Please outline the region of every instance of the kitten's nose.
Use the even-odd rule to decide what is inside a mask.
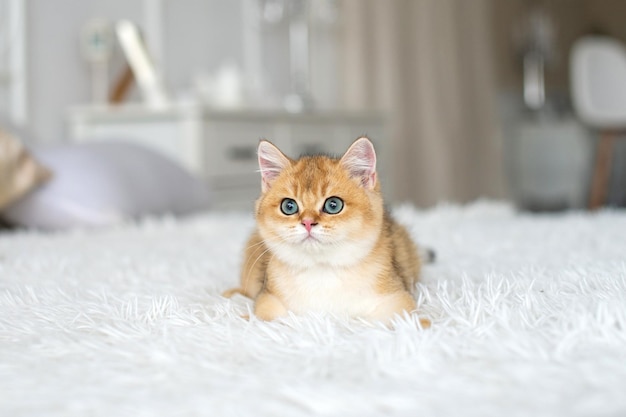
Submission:
[[[305,227],[309,234],[313,226],[317,225],[319,223],[314,222],[313,219],[304,219],[303,218],[302,223]]]

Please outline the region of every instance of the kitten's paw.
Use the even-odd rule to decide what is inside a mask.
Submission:
[[[420,328],[425,330],[426,329],[430,328],[432,324],[430,320],[428,319],[423,318],[419,318]]]
[[[232,288],[222,293],[222,296],[226,298],[230,298],[237,294],[241,295],[246,296],[245,292],[240,288]]]
[[[395,329],[394,320],[399,320],[407,318],[406,313],[409,313],[405,311],[401,314],[397,313],[391,317],[386,320],[380,320],[381,323],[385,325],[388,329],[393,330]],[[427,319],[423,318],[418,318],[419,322],[420,323],[416,323],[416,328],[419,330],[425,330],[431,328],[431,321]]]
[[[370,319],[383,323],[389,327],[392,328],[391,324],[394,319],[404,315],[413,313],[416,309],[415,299],[407,292],[403,291],[383,296],[375,309],[370,314]]]
[[[260,319],[266,321],[271,321],[277,318],[287,315],[287,309],[278,297],[266,292],[261,292],[256,299],[254,309],[254,314]]]

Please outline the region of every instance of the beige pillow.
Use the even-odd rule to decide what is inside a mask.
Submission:
[[[32,157],[19,141],[10,133],[0,127],[0,209],[4,208],[21,197],[29,191],[36,187],[47,180],[51,176],[51,172],[36,161]]]

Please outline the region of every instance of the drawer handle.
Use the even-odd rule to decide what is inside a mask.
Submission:
[[[228,148],[228,155],[231,160],[240,161],[251,161],[256,159],[256,148],[252,146],[236,146]]]

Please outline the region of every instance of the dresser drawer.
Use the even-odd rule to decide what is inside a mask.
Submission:
[[[337,156],[345,151],[345,142],[337,134],[339,129],[334,125],[319,125],[302,123],[292,124],[289,130],[290,135],[291,147],[293,151],[293,157],[297,157],[304,154],[316,154],[323,153]]]
[[[257,200],[260,194],[260,186],[234,186],[222,187],[215,185],[212,192],[212,202],[213,208],[223,210],[244,210],[253,213],[256,199]]]
[[[281,142],[271,139],[275,137],[275,128],[271,124],[248,122],[214,122],[206,125],[206,132],[205,137],[210,141],[205,153],[207,172],[211,176],[243,176],[258,172],[257,147],[260,139],[267,138],[281,148]]]

